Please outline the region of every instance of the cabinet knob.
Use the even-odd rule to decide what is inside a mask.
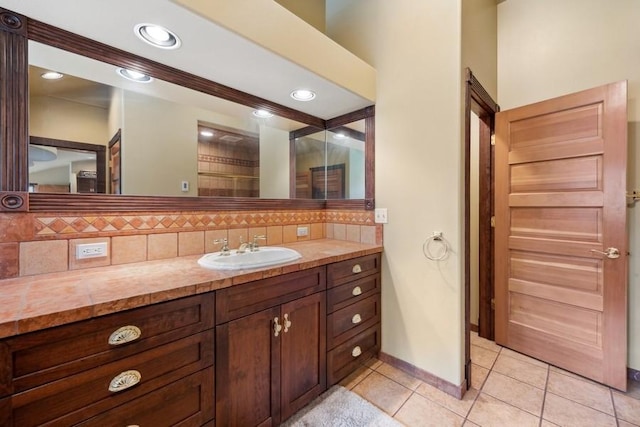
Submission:
[[[357,274],[362,272],[362,268],[361,268],[360,264],[355,264],[352,268],[352,273]]]
[[[276,317],[274,319],[274,327],[273,325],[274,331],[274,336],[277,337],[282,329],[282,325],[279,324],[279,319],[280,318]]]
[[[360,314],[355,314],[352,318],[352,322],[353,324],[357,324],[361,322],[362,320]]]
[[[353,288],[352,293],[353,296],[357,296],[362,294],[362,291],[360,287],[358,286],[357,286]]]
[[[111,333],[109,337],[108,343],[115,346],[120,345],[137,340],[141,337],[141,331],[138,327],[131,325],[120,327],[120,328]]]
[[[289,319],[289,315],[288,314],[284,314],[284,331],[285,333],[288,332],[289,328],[291,327],[292,323]]]
[[[354,347],[351,353],[354,358],[360,356],[362,354],[362,350],[361,350],[360,346],[355,346],[357,347]]]
[[[129,388],[137,384],[141,381],[141,375],[139,371],[135,370],[129,370],[123,372],[119,374],[111,380],[109,387],[109,391],[114,392],[120,392]]]

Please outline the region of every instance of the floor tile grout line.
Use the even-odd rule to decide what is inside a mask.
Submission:
[[[543,391],[543,399],[540,413],[539,422],[539,426],[541,427],[544,419],[544,415],[546,400],[548,389],[549,380],[550,374],[550,367],[548,364],[547,369],[545,381],[545,385]]]
[[[569,397],[563,396],[560,395],[551,391],[548,391],[548,393],[566,400],[579,405],[585,408],[590,409],[605,415],[611,417],[617,418],[617,416],[603,411],[594,407],[586,405],[580,402],[576,401]],[[615,407],[614,409],[614,413],[615,415]]]

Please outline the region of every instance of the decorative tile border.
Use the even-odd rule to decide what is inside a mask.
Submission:
[[[240,228],[248,227],[301,224],[325,222],[364,225],[374,225],[373,213],[368,211],[297,211],[233,212],[181,212],[165,213],[97,215],[86,214],[58,216],[54,214],[44,215],[34,215],[35,239],[70,238],[93,236],[113,236],[121,234],[141,234],[160,233],[170,231],[191,231]]]

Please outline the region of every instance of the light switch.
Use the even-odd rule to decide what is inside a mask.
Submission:
[[[374,222],[377,223],[388,223],[388,215],[387,208],[375,208],[374,213]]]

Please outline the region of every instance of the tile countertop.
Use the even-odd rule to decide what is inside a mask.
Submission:
[[[255,269],[230,271],[219,271],[207,269],[198,265],[197,260],[203,255],[196,255],[136,263],[0,280],[0,338],[21,334],[155,303],[212,291],[247,282],[275,276],[361,256],[382,252],[382,246],[327,239],[280,245],[297,250],[302,256],[300,260],[282,265]]]

